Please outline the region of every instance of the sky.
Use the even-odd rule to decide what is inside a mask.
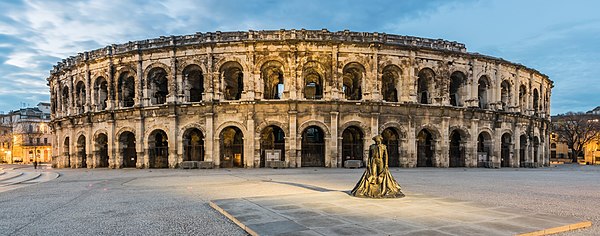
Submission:
[[[558,114],[570,111],[589,111],[600,104],[600,1],[587,0],[459,0],[383,0],[379,1],[327,0],[271,0],[263,1],[241,0],[207,0],[203,1],[183,0],[122,0],[20,1],[2,0],[0,6],[0,111],[6,112],[26,106],[34,106],[41,101],[49,102],[49,90],[46,79],[52,66],[64,58],[113,44],[171,35],[186,35],[198,32],[264,30],[281,29],[327,29],[331,31],[347,30],[365,32],[381,32],[455,41],[465,43],[468,51],[501,58],[533,68],[549,76],[554,82],[551,103],[551,114]]]

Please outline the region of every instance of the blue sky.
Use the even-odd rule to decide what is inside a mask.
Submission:
[[[269,29],[319,29],[326,28],[332,31],[347,29],[354,31],[379,32],[433,38],[441,38],[466,44],[468,51],[499,57],[534,68],[549,76],[556,83],[552,93],[552,115],[569,111],[588,111],[600,104],[600,1],[585,1],[502,0],[422,1],[414,0],[365,1],[280,0],[276,1],[224,0],[193,1],[189,0],[148,0],[20,1],[0,1],[0,96],[0,110],[5,112],[20,108],[23,103],[32,106],[41,101],[50,101],[46,79],[52,66],[63,58],[111,44],[157,37],[163,35],[180,35],[211,31],[237,31]]]

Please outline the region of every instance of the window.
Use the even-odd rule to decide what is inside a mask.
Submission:
[[[44,138],[44,144],[47,144],[48,142],[48,138]]]

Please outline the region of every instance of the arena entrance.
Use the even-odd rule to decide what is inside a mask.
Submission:
[[[477,151],[477,166],[480,167],[486,167],[490,168],[493,166],[491,162],[492,161],[490,157],[491,151],[491,135],[487,132],[483,131],[485,132],[481,132],[478,136]]]
[[[520,138],[520,146],[519,155],[520,167],[525,167],[527,147],[528,146],[527,141],[527,136],[525,135],[521,135]]]
[[[267,127],[261,132],[260,141],[260,167],[266,167],[266,161],[285,161],[285,133],[280,127],[272,125]]]
[[[123,168],[135,168],[137,163],[137,159],[136,144],[135,136],[132,132],[126,131],[119,136],[120,153],[123,160]]]
[[[452,131],[452,132],[450,136],[449,155],[449,167],[465,167],[465,157],[464,148],[461,147],[463,140],[459,131],[456,130]]]
[[[82,168],[86,168],[87,167],[86,158],[87,160],[86,151],[86,142],[85,137],[84,135],[80,135],[77,141],[77,158],[79,163],[81,163],[80,167]]]
[[[508,133],[506,133],[502,135],[501,142],[501,167],[510,167],[510,155],[511,139],[511,135]]]
[[[433,167],[434,163],[433,159],[435,152],[434,154],[433,136],[428,130],[424,129],[419,132],[417,139],[417,167]]]
[[[168,138],[166,134],[163,130],[156,130],[151,133],[148,141],[149,157],[149,168],[168,168]]]
[[[70,138],[68,137],[66,137],[63,144],[63,156],[65,157],[66,161],[67,162],[66,167],[71,167],[70,156]]]
[[[186,131],[183,136],[183,146],[184,150],[183,157],[183,161],[204,161],[204,138],[202,133],[199,129],[195,128],[191,128]]]
[[[108,147],[108,138],[106,134],[99,134],[97,138],[96,139],[96,158],[98,159],[98,163],[96,167],[107,167],[109,166]]]
[[[325,167],[325,150],[324,133],[322,129],[316,126],[311,126],[306,128],[302,134],[301,160],[301,167]]]
[[[350,160],[356,160],[363,161],[363,145],[364,141],[363,134],[359,128],[355,126],[350,126],[343,131],[342,136],[342,167],[345,167],[345,161]]]
[[[396,130],[392,128],[386,128],[381,134],[383,138],[383,144],[387,145],[388,155],[388,166],[391,167],[400,167],[399,143],[399,135],[397,131],[396,133]]]
[[[244,160],[243,153],[244,149],[243,134],[239,128],[232,126],[223,129],[220,135],[220,168],[244,167]]]

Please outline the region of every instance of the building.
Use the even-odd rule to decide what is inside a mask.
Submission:
[[[272,165],[290,167],[341,167],[362,162],[366,158],[372,136],[381,134],[390,151],[389,166],[412,167],[535,167],[549,164],[549,112],[552,81],[536,70],[501,59],[466,51],[465,45],[456,42],[387,34],[303,29],[296,30],[198,33],[191,35],[164,37],[108,46],[65,59],[54,67],[48,79],[51,94],[53,142],[54,165],[60,167],[160,168],[193,167],[263,167]]]
[[[0,115],[1,128],[0,129],[0,142],[2,162],[7,163],[22,163],[27,164],[31,163],[35,160],[39,162],[51,162],[52,153],[52,146],[51,142],[52,138],[49,126],[50,118],[50,103],[39,103],[36,107],[30,108],[22,108],[18,110],[12,111],[4,115]]]
[[[574,161],[570,156],[571,151],[568,146],[568,142],[564,139],[559,138],[561,134],[570,133],[575,133],[582,134],[581,138],[578,140],[585,140],[582,151],[577,158],[577,162],[584,164],[600,164],[600,116],[599,116],[591,111],[584,113],[571,113],[563,115],[553,116],[551,117],[554,129],[550,136],[551,140],[550,145],[550,160],[554,162],[570,163]],[[569,127],[581,127],[577,129],[569,129],[571,132],[566,132],[559,130],[563,127],[557,124],[566,123],[574,124]],[[589,139],[583,138],[583,134],[588,134]]]

